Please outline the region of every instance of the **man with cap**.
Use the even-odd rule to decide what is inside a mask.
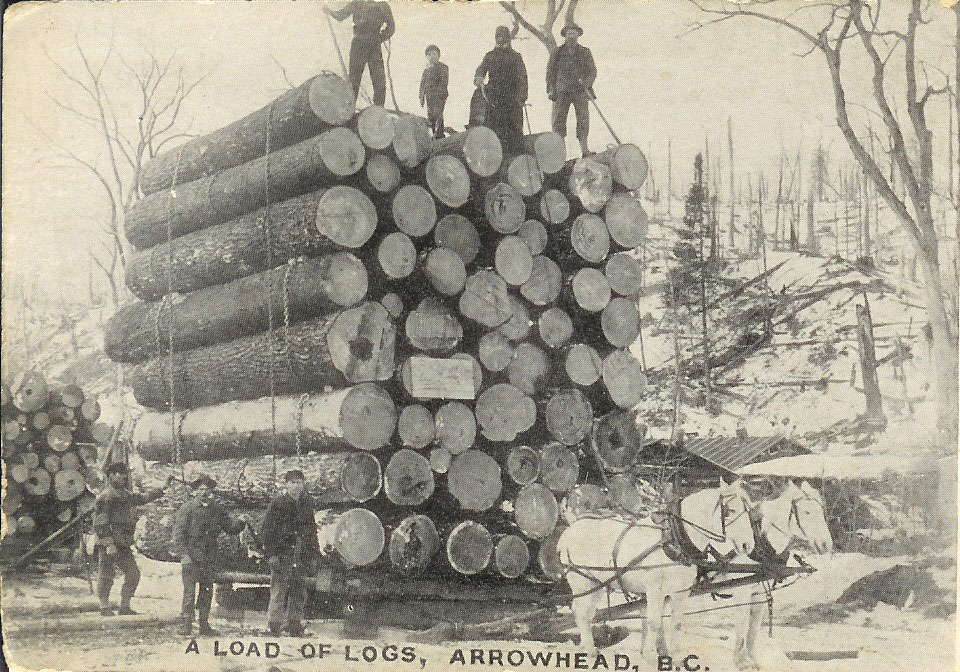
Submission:
[[[136,523],[139,517],[136,507],[146,504],[163,496],[165,488],[151,490],[144,493],[135,493],[128,489],[129,479],[129,469],[124,463],[113,463],[106,470],[107,484],[96,497],[93,520],[98,559],[97,594],[100,604],[100,613],[104,616],[113,616],[113,611],[109,599],[115,576],[115,569],[119,568],[124,575],[124,581],[120,592],[119,615],[131,615],[137,613],[131,609],[131,603],[140,579],[140,572],[132,548]],[[167,481],[167,487],[173,479],[172,475]]]
[[[195,607],[198,613],[198,634],[203,635],[219,634],[209,626],[209,617],[212,599],[213,581],[218,564],[218,537],[221,532],[237,534],[249,523],[249,518],[233,519],[214,497],[215,481],[207,475],[200,475],[190,483],[194,495],[177,510],[173,534],[173,550],[181,556],[181,569],[183,585],[182,624],[178,632],[183,635],[191,635]]]
[[[268,624],[271,634],[278,635],[285,625],[290,635],[298,637],[305,635],[302,621],[307,594],[307,579],[316,572],[318,558],[320,551],[315,520],[315,504],[307,491],[303,471],[295,469],[284,474],[284,491],[271,501],[262,524],[261,541],[271,572],[271,587],[268,611]]]
[[[323,12],[340,21],[352,14],[354,23],[354,33],[349,56],[349,75],[355,95],[358,95],[364,69],[368,68],[374,93],[373,104],[384,106],[386,88],[384,66],[381,44],[390,39],[395,30],[394,18],[388,2],[369,0],[352,0],[344,7],[336,12],[325,6]]]
[[[567,130],[567,118],[570,106],[573,106],[576,116],[576,133],[584,156],[589,154],[588,142],[589,126],[589,102],[594,97],[592,87],[597,75],[597,69],[590,49],[577,43],[584,30],[574,23],[569,23],[563,29],[564,43],[552,52],[546,71],[546,81],[548,97],[553,101],[552,130],[565,138]]]
[[[475,87],[483,87],[487,103],[486,125],[498,135],[505,154],[514,154],[522,152],[523,126],[523,107],[527,99],[528,91],[527,72],[521,55],[511,47],[512,36],[509,28],[500,25],[495,32],[496,47],[487,53],[475,73]]]

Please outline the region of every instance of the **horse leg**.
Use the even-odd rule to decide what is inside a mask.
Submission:
[[[762,628],[762,618],[764,610],[763,594],[758,591],[751,594],[750,604],[749,622],[746,635],[745,648],[744,652],[752,667],[759,668],[759,665],[756,660],[756,642],[758,634]]]
[[[671,595],[670,599],[671,605],[672,628],[671,647],[676,651],[682,650],[682,640],[684,633],[687,599],[690,593],[686,591],[681,591]]]
[[[572,601],[571,607],[576,625],[580,633],[580,646],[589,650],[596,649],[592,632],[592,622],[598,607],[598,601],[602,591],[597,589],[598,585],[593,579],[570,572],[567,577],[568,582],[574,595],[579,595]]]
[[[756,638],[756,632],[758,625],[755,619],[763,612],[754,608],[762,605],[748,604],[759,600],[759,592],[751,588],[745,591],[745,606],[738,608],[736,622],[736,638],[734,656],[738,669],[755,669],[757,665],[753,658],[751,650]]]
[[[655,645],[658,656],[669,656],[663,622],[664,604],[667,596],[658,588],[654,590],[648,590],[646,594],[647,600],[647,616],[648,626],[655,638]]]

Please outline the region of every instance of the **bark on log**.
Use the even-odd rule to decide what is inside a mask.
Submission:
[[[539,167],[536,158],[526,153],[512,158],[507,163],[505,169],[501,169],[501,178],[520,193],[524,197],[531,197],[539,193],[543,187],[544,176]]]
[[[553,174],[560,171],[564,167],[566,160],[566,145],[563,137],[553,132],[545,132],[525,136],[524,141],[525,152],[534,156],[541,171],[547,174]]]
[[[626,143],[591,156],[591,159],[608,166],[613,181],[629,190],[635,190],[642,186],[648,174],[648,162],[642,151],[635,145]]]
[[[633,411],[615,410],[596,420],[592,431],[591,439],[595,454],[599,456],[603,469],[615,473],[621,473],[631,466],[638,451],[642,448],[647,426],[637,422],[637,414]]]
[[[544,225],[539,220],[531,219],[527,219],[520,227],[517,234],[527,245],[532,255],[541,254],[546,247],[548,240],[548,234]]]
[[[417,253],[415,245],[405,233],[395,231],[385,236],[377,248],[377,259],[384,274],[391,280],[398,280],[408,277],[414,270],[417,260]]]
[[[561,494],[569,492],[576,484],[579,477],[580,465],[576,454],[564,445],[557,443],[549,443],[542,449],[540,459],[541,482],[554,493]]]
[[[469,200],[471,189],[470,175],[461,161],[455,157],[447,154],[434,155],[428,160],[425,171],[426,182],[431,192],[440,201],[451,208],[458,208],[464,205]]]
[[[436,352],[440,353],[450,351],[458,345],[463,337],[463,328],[459,321],[446,306],[433,297],[428,297],[422,301],[416,309],[410,312],[405,323],[405,334],[408,342],[414,347],[425,352]]]
[[[354,114],[354,94],[349,84],[333,73],[324,73],[284,93],[268,105],[218,130],[191,140],[176,148],[159,155],[144,166],[139,176],[138,185],[144,194],[148,194],[192,181],[248,162],[265,154],[268,148],[274,152],[309,138],[333,126],[347,123]]]
[[[593,313],[600,312],[607,306],[611,299],[611,290],[605,274],[596,268],[586,267],[577,272],[572,280],[571,285],[575,301],[583,310]]]
[[[440,538],[434,522],[427,516],[418,514],[406,518],[392,531],[389,543],[389,555],[392,566],[404,573],[411,574],[420,573],[428,567],[440,548]]]
[[[497,542],[494,553],[494,565],[501,576],[510,579],[514,579],[522,575],[529,565],[530,555],[526,542],[520,537],[510,534],[502,536]]]
[[[389,193],[401,185],[401,170],[395,161],[385,154],[373,154],[367,160],[365,170],[367,183],[374,193]]]
[[[265,331],[271,322],[276,327],[329,313],[359,303],[367,292],[367,271],[363,264],[351,253],[341,252],[323,257],[295,262],[222,285],[207,287],[188,294],[171,306],[169,302],[137,303],[124,307],[109,320],[104,334],[104,351],[113,361],[138,362],[168,353],[170,328],[172,316],[175,351],[183,351]]]
[[[565,445],[576,445],[590,434],[593,418],[593,410],[589,401],[578,389],[565,389],[554,394],[549,400],[545,409],[545,419],[548,430],[552,436]],[[544,468],[541,464],[542,473]]]
[[[540,473],[540,457],[535,450],[527,446],[515,446],[509,452],[506,463],[507,471],[514,483],[523,486],[528,485],[536,481]]]
[[[503,234],[511,234],[516,232],[525,219],[526,207],[521,195],[515,188],[504,182],[499,182],[487,190],[484,201],[484,211],[488,222],[493,229]]]
[[[468,520],[461,523],[451,531],[447,539],[446,547],[447,557],[450,564],[457,572],[466,575],[473,575],[485,569],[489,563],[494,549],[492,536],[482,524],[477,522]]]
[[[415,449],[422,449],[431,444],[435,438],[436,430],[433,414],[424,406],[417,404],[407,405],[401,412],[398,421],[398,434],[403,445]]]
[[[421,186],[414,184],[406,184],[397,191],[392,200],[392,214],[394,222],[399,230],[414,238],[418,238],[432,231],[437,221],[437,213],[435,201],[429,192]]]
[[[533,257],[527,244],[519,236],[510,235],[504,237],[497,246],[495,254],[495,267],[497,272],[508,284],[516,286],[522,285],[529,279],[533,269]]]
[[[566,221],[570,214],[570,205],[566,195],[561,191],[554,189],[547,189],[541,198],[540,203],[540,211],[541,215],[546,222],[552,224],[560,224]]]
[[[270,398],[210,406],[175,414],[174,420],[182,461],[253,457],[265,454],[291,455],[296,453],[298,435],[302,452],[326,452],[352,448],[375,450],[388,444],[396,427],[396,409],[389,395],[376,385],[368,383],[337,391],[300,397],[286,396],[276,397],[272,420]],[[170,413],[149,412],[142,415],[133,430],[131,441],[144,459],[168,462],[175,460]]]
[[[559,507],[555,497],[549,488],[539,483],[534,483],[523,487],[519,494],[514,501],[514,514],[517,525],[526,537],[533,539],[542,539],[548,536],[555,529],[559,515]]]
[[[532,399],[513,386],[507,383],[500,383],[490,387],[481,394],[476,403],[475,412],[478,424],[484,437],[491,441],[502,442],[512,441],[520,434],[530,429],[536,421],[537,413],[536,406]]]
[[[533,259],[533,266],[530,277],[520,288],[521,295],[533,304],[539,306],[545,306],[555,301],[559,295],[562,288],[562,274],[555,262],[543,255],[536,255]]]
[[[537,320],[538,330],[541,340],[550,347],[556,349],[564,346],[573,335],[573,323],[570,317],[562,308],[552,307],[543,312]]]
[[[448,490],[457,500],[463,509],[471,511],[487,511],[499,500],[502,488],[501,470],[496,461],[487,454],[477,450],[468,450],[454,457],[447,473]]]
[[[605,223],[599,216],[589,213],[584,213],[575,219],[571,229],[570,238],[572,247],[582,260],[591,264],[598,264],[607,258],[610,248],[610,237]]]
[[[640,332],[640,317],[635,300],[622,297],[616,297],[611,300],[603,310],[601,314],[601,326],[604,336],[611,345],[618,348],[627,348],[636,340]]]
[[[393,115],[387,112],[382,106],[372,105],[365,108],[357,115],[355,124],[357,134],[366,147],[373,150],[384,150],[392,145],[395,133],[395,120]]]
[[[514,347],[507,337],[497,331],[486,332],[480,339],[478,347],[478,356],[481,363],[486,369],[492,372],[504,371],[513,359]]]
[[[630,249],[643,245],[645,241],[649,224],[648,216],[638,199],[626,193],[618,193],[609,199],[604,210],[604,218],[610,235],[613,241],[622,247]]]
[[[426,253],[423,263],[423,270],[433,288],[440,294],[444,296],[455,296],[463,290],[466,278],[466,271],[465,266],[461,258],[456,252],[444,247],[437,247]]]
[[[358,137],[347,129],[341,128],[201,179],[180,185],[173,194],[169,191],[155,192],[138,201],[127,211],[125,222],[127,238],[134,247],[141,249],[153,246],[167,239],[169,225],[172,238],[231,220],[268,205],[264,197],[269,196],[270,204],[315,190],[321,186],[334,184],[362,169],[365,159],[365,151]]]
[[[496,272],[488,270],[481,270],[467,278],[464,290],[459,299],[459,309],[464,316],[487,327],[494,328],[506,322],[513,315],[513,309],[510,301],[506,283]]]
[[[571,381],[580,386],[588,387],[594,384],[601,378],[603,370],[603,361],[599,354],[593,347],[583,343],[576,343],[569,348],[564,358],[565,370]]]
[[[319,533],[330,538],[339,555],[348,566],[361,567],[374,563],[382,554],[386,540],[385,530],[380,520],[372,511],[362,508],[355,508],[334,517],[334,521],[327,524],[333,527],[328,534],[322,528]]]
[[[604,272],[613,292],[625,296],[636,296],[641,288],[643,276],[643,267],[639,260],[624,251],[610,256],[604,267]]]
[[[510,298],[513,309],[513,313],[511,318],[498,327],[497,331],[513,342],[521,341],[526,337],[532,325],[529,313],[524,302],[516,296],[511,293]]]
[[[394,154],[403,169],[409,170],[415,168],[428,158],[431,152],[431,135],[425,120],[414,115],[406,114],[400,114],[395,118],[394,137],[392,144]]]
[[[592,157],[577,159],[571,168],[567,182],[569,193],[577,198],[584,209],[591,213],[596,213],[601,211],[613,193],[613,183],[609,167],[592,159]]]
[[[503,160],[503,154],[500,138],[490,129],[483,126],[476,126],[433,143],[432,152],[433,156],[445,154],[453,156],[460,160],[472,173],[481,177],[489,177],[495,174],[499,169]]]
[[[440,220],[437,224],[434,231],[434,240],[437,245],[453,251],[459,256],[465,265],[472,263],[477,256],[480,248],[480,237],[475,226],[461,214],[451,213]]]
[[[433,494],[435,485],[432,470],[427,459],[415,451],[405,448],[395,453],[391,458],[384,471],[383,477],[385,494],[388,499],[395,504],[403,506],[413,506],[421,504]]]
[[[631,408],[641,401],[647,382],[641,363],[627,350],[621,349],[611,352],[603,361],[603,381],[611,399],[616,405],[622,408]]]
[[[532,396],[541,391],[544,383],[551,371],[551,364],[549,359],[542,349],[531,343],[521,343],[515,349],[511,360],[507,367],[508,380],[511,384],[525,394]]]
[[[473,411],[466,405],[460,402],[449,402],[438,409],[435,418],[435,443],[440,447],[445,449],[452,455],[460,455],[472,447],[476,437],[476,419]]]

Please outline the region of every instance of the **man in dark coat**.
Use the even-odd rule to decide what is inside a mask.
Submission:
[[[113,616],[109,598],[115,578],[115,569],[119,568],[125,576],[120,595],[118,615],[131,615],[137,613],[131,609],[131,603],[140,579],[140,572],[132,548],[136,523],[139,517],[136,507],[146,504],[163,496],[164,487],[142,493],[135,493],[128,489],[129,471],[124,463],[114,463],[106,469],[108,483],[96,498],[93,521],[98,558],[97,594],[100,604],[100,613],[104,616]]]
[[[316,572],[318,558],[320,551],[315,520],[315,506],[305,487],[304,474],[299,470],[291,470],[284,475],[285,491],[271,501],[262,524],[261,537],[263,548],[271,569],[271,590],[268,611],[268,626],[273,635],[279,634],[285,623],[289,633],[294,636],[304,636],[302,621],[307,592],[307,579]]]
[[[421,106],[426,105],[428,122],[434,138],[444,138],[444,109],[448,94],[449,67],[440,61],[440,49],[435,45],[429,45],[425,51],[429,64],[423,72],[419,92]]]
[[[355,95],[358,95],[364,69],[368,67],[374,93],[373,104],[382,106],[385,102],[386,88],[384,65],[381,44],[390,39],[395,30],[394,18],[387,2],[368,0],[351,0],[344,8],[334,11],[324,6],[324,12],[340,21],[352,14],[354,23],[354,33],[349,56],[349,75]]]
[[[213,580],[218,567],[218,537],[221,532],[237,534],[249,523],[248,519],[233,520],[214,497],[215,481],[208,476],[202,475],[192,481],[193,497],[178,509],[173,534],[173,550],[181,556],[181,566],[183,585],[183,595],[181,615],[183,621],[179,633],[183,635],[191,635],[195,607],[198,613],[198,634],[203,635],[214,635],[219,634],[209,626],[213,587]]]
[[[553,102],[552,125],[554,132],[566,138],[568,112],[572,104],[576,115],[576,132],[584,157],[590,153],[587,140],[589,132],[589,102],[593,96],[592,87],[597,75],[597,70],[590,50],[577,42],[584,31],[576,24],[567,24],[562,32],[565,42],[553,52],[548,63],[546,74],[547,95]]]
[[[475,86],[484,87],[487,103],[486,125],[497,134],[501,141],[505,154],[516,154],[522,152],[523,136],[523,107],[528,95],[528,84],[526,68],[522,58],[511,46],[512,34],[507,26],[499,26],[495,32],[496,47],[487,53],[475,73]]]

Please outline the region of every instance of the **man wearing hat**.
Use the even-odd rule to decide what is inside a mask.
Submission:
[[[93,520],[98,558],[97,593],[100,604],[100,613],[104,616],[113,616],[113,611],[109,599],[117,567],[125,575],[120,595],[118,615],[131,615],[137,613],[131,609],[131,603],[140,579],[140,572],[132,548],[136,523],[139,515],[135,508],[160,498],[165,488],[151,490],[144,493],[135,493],[128,489],[129,479],[129,469],[124,463],[112,463],[106,470],[107,484],[96,497]],[[167,487],[173,479],[172,475],[167,481]]]
[[[300,637],[305,634],[302,621],[307,594],[307,579],[316,572],[320,551],[315,520],[315,504],[307,491],[303,471],[294,468],[284,475],[284,491],[271,501],[263,521],[261,531],[261,541],[271,569],[271,587],[268,611],[268,624],[271,634],[278,635],[285,626],[290,635]]]
[[[546,71],[546,81],[548,97],[553,101],[552,123],[553,131],[566,138],[568,112],[572,103],[576,116],[576,133],[584,156],[589,154],[588,142],[589,126],[589,101],[594,97],[592,87],[597,75],[595,63],[590,49],[577,42],[584,31],[574,22],[565,26],[562,32],[565,42],[552,53]]]
[[[348,16],[353,16],[354,30],[349,56],[349,76],[355,95],[358,95],[364,69],[368,69],[373,89],[373,104],[382,106],[385,102],[386,88],[384,64],[381,44],[390,39],[395,30],[394,18],[388,2],[369,0],[351,0],[345,7],[335,11],[325,6],[323,11],[340,22]]]
[[[495,32],[496,47],[487,53],[475,73],[475,86],[483,89],[487,102],[486,125],[498,135],[505,154],[516,154],[522,152],[523,127],[523,107],[528,95],[528,84],[526,68],[521,55],[511,47],[512,36],[509,28],[500,25]]]
[[[190,483],[194,495],[177,510],[173,534],[173,550],[181,556],[181,569],[183,585],[182,624],[178,632],[183,635],[192,635],[194,608],[198,613],[198,634],[203,635],[219,634],[209,626],[209,617],[212,599],[213,581],[218,564],[218,537],[221,532],[233,534],[240,533],[249,522],[248,518],[233,520],[214,497],[215,481],[207,475],[200,475]]]

